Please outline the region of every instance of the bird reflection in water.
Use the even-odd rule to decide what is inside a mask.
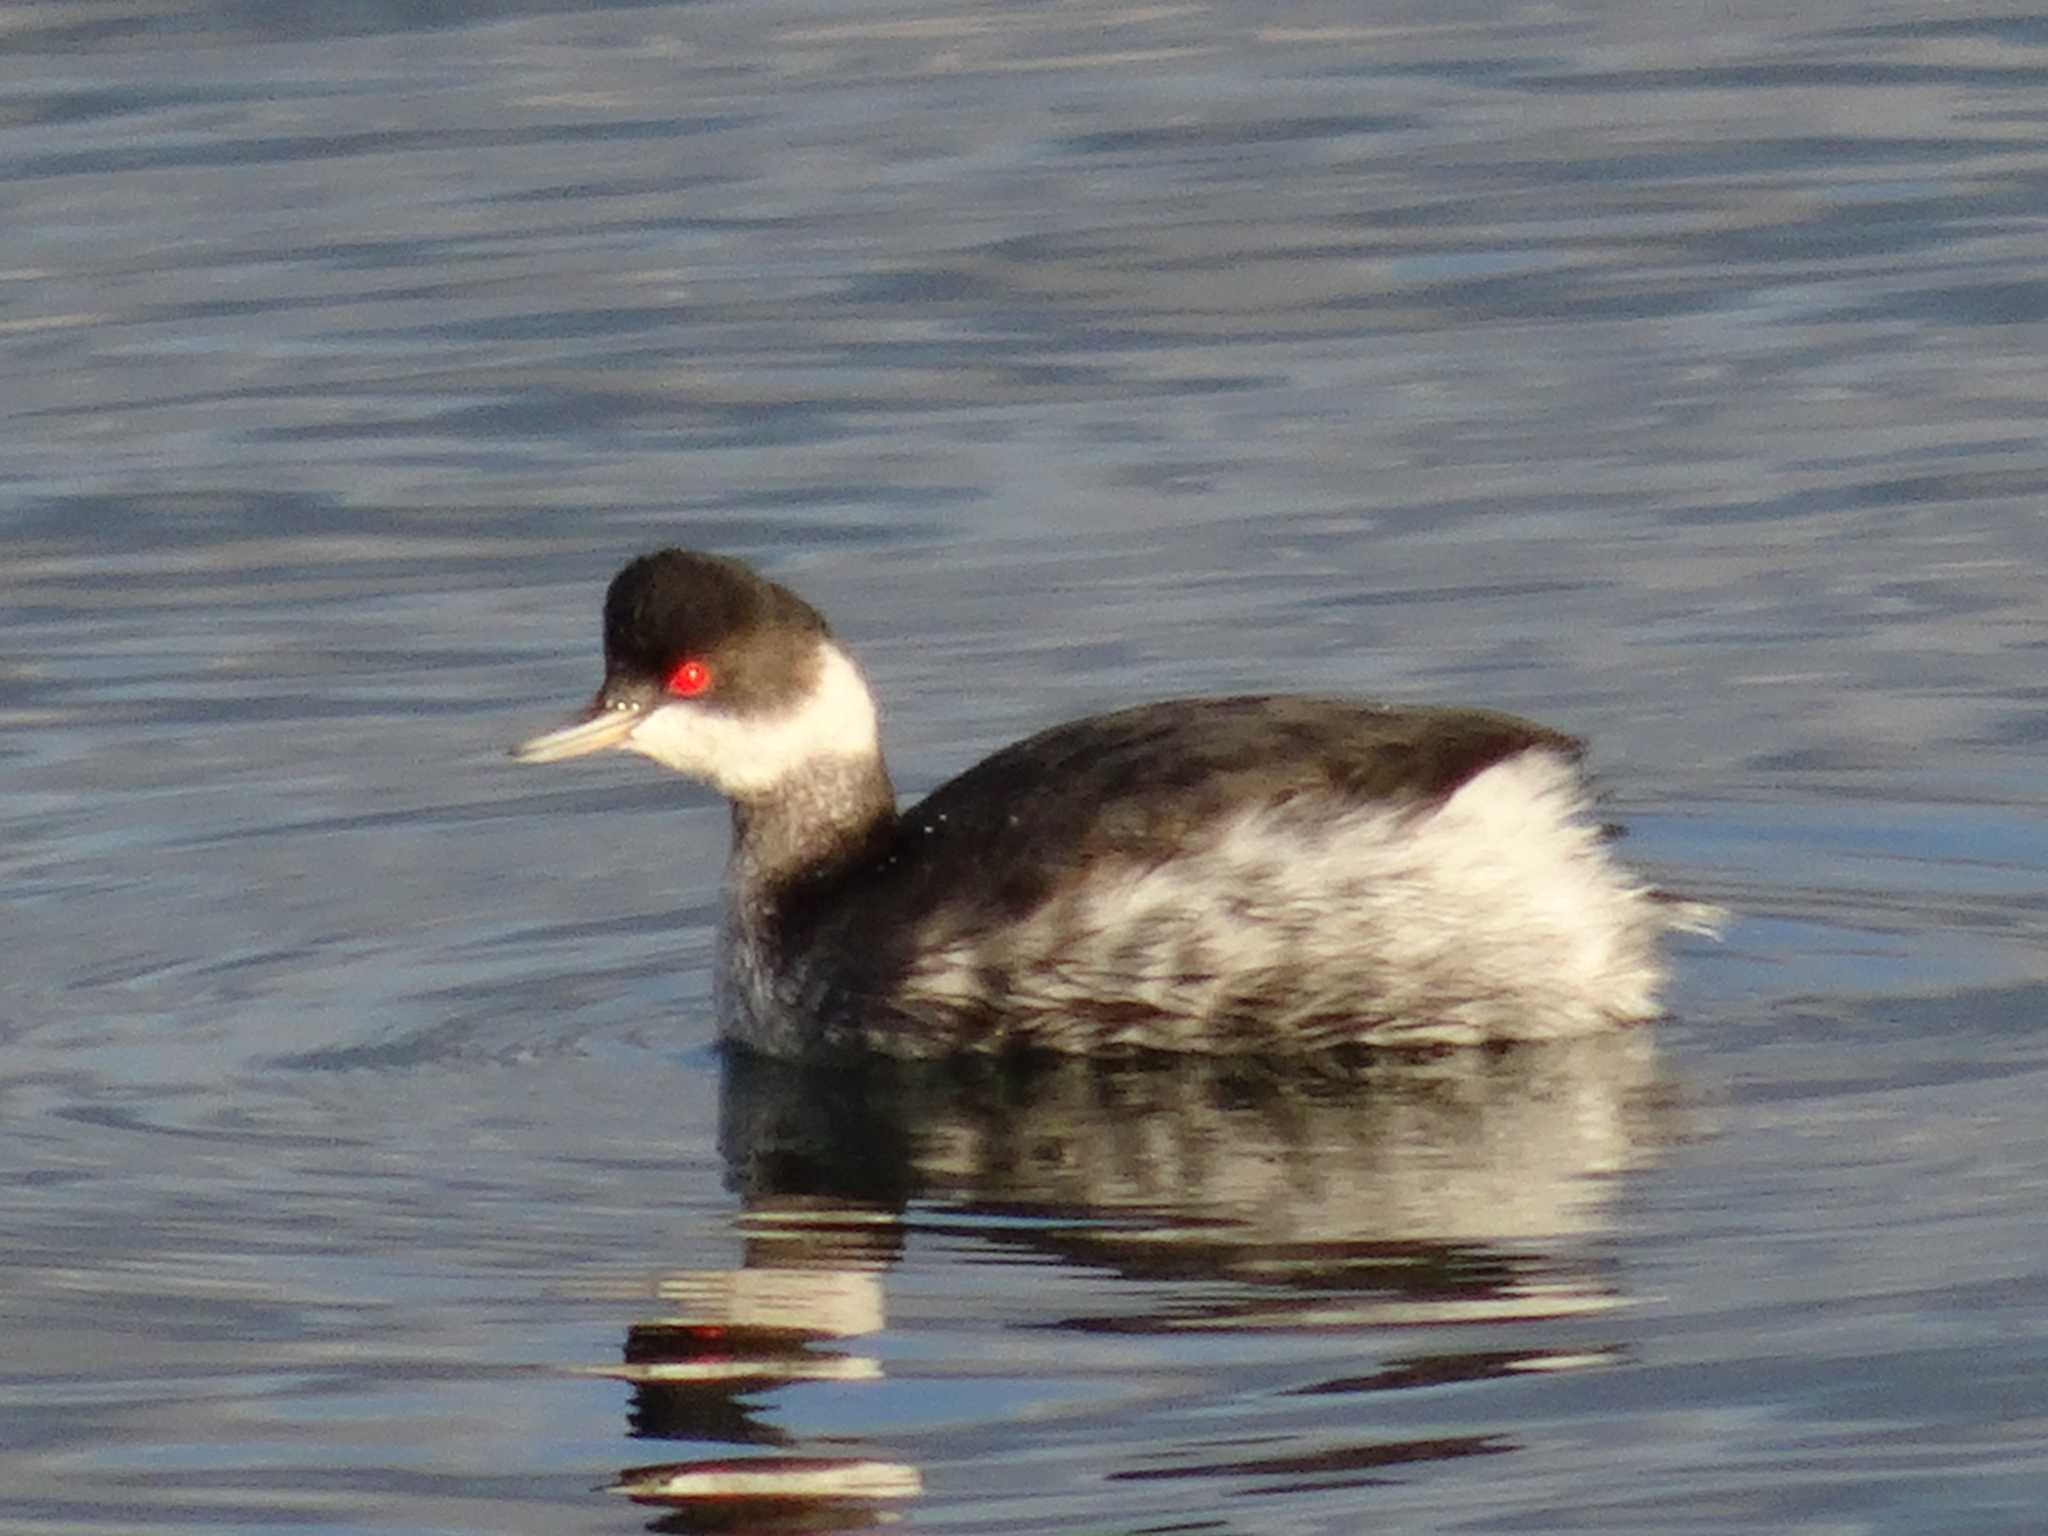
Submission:
[[[751,1454],[627,1468],[607,1490],[673,1512],[659,1530],[844,1531],[887,1519],[887,1507],[922,1490],[917,1467],[881,1456],[801,1454],[784,1431],[760,1416],[755,1403],[772,1389],[800,1382],[855,1384],[881,1380],[880,1362],[843,1346],[882,1327],[885,1315],[880,1271],[894,1242],[895,1222],[887,1213],[798,1201],[750,1237],[741,1269],[674,1273],[654,1288],[663,1313],[629,1327],[622,1366],[600,1370],[633,1384],[632,1431],[637,1439],[727,1444]],[[868,1251],[878,1237],[884,1253]]]
[[[1189,1060],[913,1064],[868,1060],[799,1065],[736,1056],[726,1063],[720,1130],[728,1181],[743,1201],[744,1262],[736,1271],[674,1275],[660,1290],[665,1314],[631,1327],[619,1376],[633,1382],[638,1436],[731,1446],[736,1455],[623,1472],[613,1490],[668,1511],[662,1529],[842,1530],[886,1520],[922,1487],[913,1445],[801,1446],[762,1413],[771,1387],[828,1382],[859,1393],[883,1368],[852,1343],[884,1326],[884,1283],[910,1233],[960,1229],[988,1248],[1139,1283],[1089,1296],[1131,1301],[1038,1321],[1062,1330],[1125,1335],[1289,1330],[1372,1336],[1356,1360],[1313,1373],[1281,1394],[1306,1399],[1590,1367],[1620,1358],[1615,1345],[1526,1346],[1420,1349],[1387,1357],[1387,1330],[1600,1315],[1624,1303],[1613,1272],[1591,1244],[1606,1228],[1612,1175],[1640,1164],[1671,1131],[1672,1115],[1645,1030],[1579,1040],[1423,1057],[1273,1062]],[[1337,1445],[1266,1457],[1169,1456],[1107,1474],[1113,1480],[1211,1477],[1338,1487],[1395,1464],[1512,1451],[1504,1435],[1469,1435]]]

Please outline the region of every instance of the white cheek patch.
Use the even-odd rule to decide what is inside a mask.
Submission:
[[[879,752],[877,715],[871,692],[853,661],[833,643],[821,640],[816,681],[810,692],[778,713],[758,715],[726,713],[704,704],[677,700],[658,705],[639,721],[622,745],[676,771],[700,779],[734,800],[754,798],[824,761],[873,758]]]

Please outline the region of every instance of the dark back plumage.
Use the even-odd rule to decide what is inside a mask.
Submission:
[[[1574,737],[1511,716],[1475,710],[1377,707],[1352,701],[1286,696],[1167,700],[1057,726],[996,752],[905,813],[899,840],[906,863],[932,866],[945,846],[971,847],[990,864],[1044,865],[1050,857],[1081,864],[1108,857],[1171,858],[1206,822],[1258,805],[1279,806],[1311,793],[1350,803],[1435,804],[1489,766],[1522,751],[1541,747],[1576,761],[1584,748]]]

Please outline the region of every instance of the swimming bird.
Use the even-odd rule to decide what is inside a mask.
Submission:
[[[879,744],[877,706],[860,669],[811,604],[736,559],[666,548],[631,560],[610,583],[603,610],[603,684],[581,717],[514,749],[528,763],[623,748],[712,786],[730,801],[732,830],[716,993],[721,1035],[743,1047],[787,1057],[839,1046],[919,1058],[957,1053],[1166,1051],[1293,1054],[1346,1046],[1461,1045],[1574,1035],[1656,1016],[1664,929],[1701,926],[1700,908],[1665,899],[1613,859],[1571,735],[1503,713],[1282,695],[1173,699],[1075,720],[1003,748],[909,807],[899,808]]]

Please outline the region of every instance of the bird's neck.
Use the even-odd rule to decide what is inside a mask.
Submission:
[[[892,785],[879,751],[818,760],[784,778],[768,791],[732,801],[733,830],[730,877],[733,894],[741,900],[772,901],[777,892],[828,879],[869,853],[894,825],[896,814]]]

